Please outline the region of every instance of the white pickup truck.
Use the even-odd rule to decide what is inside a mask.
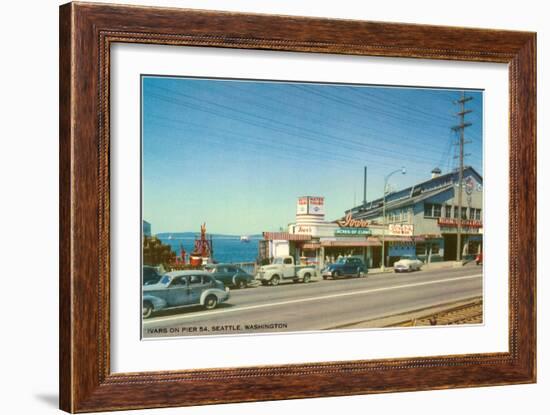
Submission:
[[[301,281],[305,283],[310,282],[312,278],[316,278],[318,275],[316,268],[312,266],[296,266],[292,256],[283,256],[281,257],[275,257],[270,265],[261,266],[255,278],[260,281],[264,285],[270,284],[274,286],[278,285],[281,281],[288,280],[295,282]]]

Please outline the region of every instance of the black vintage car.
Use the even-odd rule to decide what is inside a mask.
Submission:
[[[242,269],[235,265],[231,264],[209,264],[204,267],[205,271],[210,272],[213,277],[217,280],[223,282],[227,286],[235,288],[246,288],[253,280],[253,276],[249,274]]]
[[[323,279],[332,278],[334,279],[349,276],[357,277],[362,277],[366,275],[368,271],[367,267],[361,259],[356,257],[343,257],[345,258],[340,258],[337,262],[330,264],[326,267],[321,272]]]

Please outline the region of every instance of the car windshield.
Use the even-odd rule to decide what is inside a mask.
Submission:
[[[166,275],[162,277],[160,281],[161,284],[165,285],[169,284],[169,283],[171,280],[169,276]]]
[[[337,263],[343,264],[341,263],[346,263],[347,259],[348,258],[341,258],[337,260]]]
[[[405,256],[401,256],[400,259],[403,260],[414,260],[415,258],[414,256],[406,255]]]
[[[276,258],[273,260],[273,264],[283,264],[283,259],[285,258]]]

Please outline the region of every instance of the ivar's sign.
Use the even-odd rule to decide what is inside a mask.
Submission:
[[[370,224],[370,222],[366,220],[360,219],[353,219],[352,214],[348,213],[342,220],[338,220],[337,223],[341,228],[368,228]]]

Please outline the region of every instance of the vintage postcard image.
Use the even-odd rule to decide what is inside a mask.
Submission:
[[[427,326],[437,327],[483,323],[483,91],[472,89],[434,88],[143,75],[141,79],[142,161],[142,223],[141,282],[142,338],[279,333],[312,331]]]

